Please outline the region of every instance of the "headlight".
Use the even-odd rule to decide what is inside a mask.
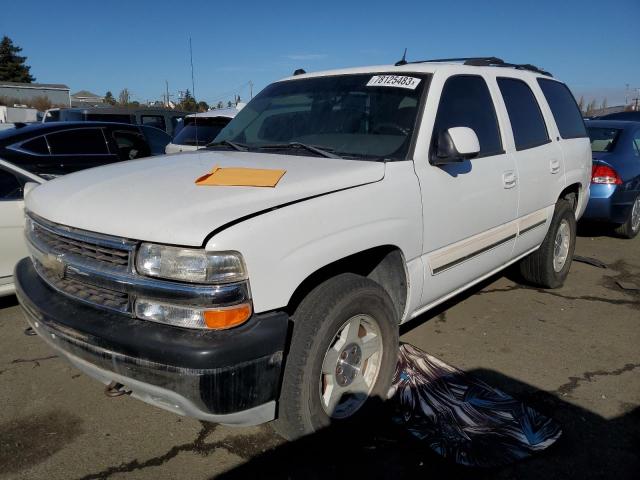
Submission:
[[[193,249],[159,245],[150,243],[143,243],[140,247],[136,256],[136,268],[138,273],[149,276],[195,283],[228,283],[246,280],[247,274],[243,259],[240,253],[231,251],[217,252],[208,252],[202,249]]]

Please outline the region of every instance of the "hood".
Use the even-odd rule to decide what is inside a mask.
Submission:
[[[212,231],[232,221],[254,213],[313,196],[383,180],[386,165],[382,162],[346,160],[302,156],[218,151],[197,151],[113,164],[82,171],[53,180],[32,191],[26,200],[27,209],[53,222],[86,230],[140,240],[188,246],[199,246]],[[214,166],[285,169],[286,173],[275,187],[196,186],[194,182],[197,178],[211,170]]]

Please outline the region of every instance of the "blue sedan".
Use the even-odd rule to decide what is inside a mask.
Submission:
[[[586,122],[593,153],[593,163],[590,199],[583,217],[586,220],[601,221],[616,225],[616,232],[627,238],[634,238],[640,231],[640,122],[611,120],[594,120]]]

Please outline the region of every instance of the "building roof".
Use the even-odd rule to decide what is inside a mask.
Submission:
[[[12,82],[4,81],[0,81],[0,87],[28,88],[54,89],[59,90],[69,90],[69,86],[62,84],[56,84],[34,83]]]
[[[79,91],[71,94],[72,97],[84,97],[99,98],[103,98],[102,96],[98,95],[86,90],[81,90]]]

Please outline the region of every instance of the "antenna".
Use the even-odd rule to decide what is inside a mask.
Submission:
[[[403,55],[401,60],[397,61],[395,64],[395,66],[400,66],[405,65],[409,62],[406,61],[407,48],[405,48],[404,51]]]
[[[197,111],[198,109],[196,101],[195,89],[194,72],[193,64],[192,45],[192,40],[189,36],[189,41],[190,63],[191,69],[192,91],[192,96],[196,105],[196,110],[195,114],[197,115]],[[195,135],[195,139],[196,147],[197,149],[199,147],[198,134],[197,120],[197,116],[194,116]]]

